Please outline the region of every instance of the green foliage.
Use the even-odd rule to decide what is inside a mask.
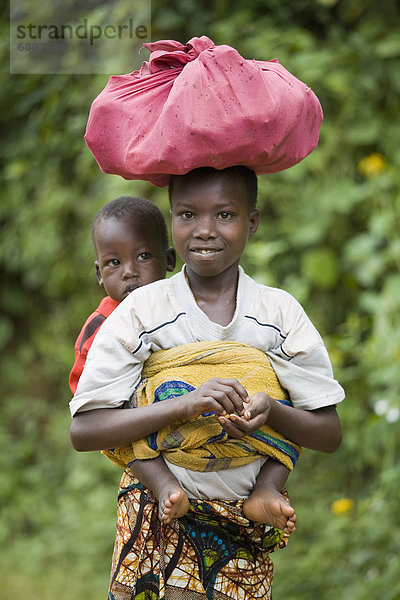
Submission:
[[[399,479],[400,299],[400,164],[398,96],[400,91],[399,5],[393,0],[378,4],[369,0],[298,0],[216,1],[172,0],[168,4],[153,0],[152,37],[185,40],[205,33],[217,43],[231,44],[248,58],[268,59],[275,56],[319,95],[325,114],[318,149],[301,164],[281,174],[259,177],[262,222],[243,259],[244,268],[260,282],[285,288],[300,300],[325,339],[337,377],[346,389],[347,399],[339,409],[343,427],[343,444],[332,457],[306,452],[288,483],[299,519],[298,529],[286,550],[277,553],[274,598],[333,600],[337,598],[393,600],[400,598],[399,515],[397,504]],[[94,275],[89,223],[99,206],[123,193],[148,196],[160,205],[168,217],[166,192],[142,182],[130,182],[101,173],[84,143],[83,136],[90,103],[106,83],[106,76],[50,75],[7,75],[8,42],[4,19],[1,44],[2,62],[0,108],[7,139],[0,161],[3,179],[0,208],[0,273],[2,281],[0,331],[2,405],[0,409],[0,439],[4,450],[0,458],[0,541],[4,550],[0,568],[3,593],[17,600],[25,598],[27,586],[31,599],[105,598],[114,533],[118,470],[97,454],[76,454],[68,441],[68,374],[73,358],[73,344],[83,321],[102,297]],[[342,513],[335,511],[335,500],[350,498],[355,506]],[[120,13],[126,16],[129,2],[118,0]]]

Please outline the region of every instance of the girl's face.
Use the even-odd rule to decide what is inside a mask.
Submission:
[[[236,277],[240,257],[246,245],[249,236],[253,235],[257,229],[259,218],[258,210],[249,211],[245,187],[240,178],[225,174],[218,174],[195,180],[176,179],[171,198],[172,234],[177,253],[185,261],[189,279],[192,272],[196,276],[209,278],[230,272]]]
[[[172,248],[164,249],[160,237],[156,235],[155,230],[150,231],[146,228],[138,226],[132,218],[119,219],[112,218],[101,221],[96,228],[95,240],[97,259],[95,263],[97,279],[99,283],[110,297],[120,303],[132,290],[165,277],[166,271],[173,271],[175,264],[175,254]]]

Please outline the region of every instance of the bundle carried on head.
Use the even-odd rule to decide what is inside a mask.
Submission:
[[[171,174],[183,174],[198,167],[209,166],[220,169],[239,164],[247,166],[258,174],[278,172],[288,168],[301,161],[317,146],[323,111],[317,97],[308,86],[289,73],[276,59],[267,61],[246,60],[232,47],[225,45],[216,46],[207,36],[191,39],[186,45],[172,40],[143,44],[151,53],[148,62],[144,62],[140,70],[129,74],[110,77],[106,86],[92,104],[86,131],[85,140],[102,170],[125,178],[146,180],[160,187],[168,185]]]

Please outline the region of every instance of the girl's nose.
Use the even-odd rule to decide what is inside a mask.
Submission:
[[[193,233],[193,237],[197,238],[204,239],[216,238],[218,234],[217,233],[215,227],[214,219],[210,218],[204,219],[199,220],[195,229]]]

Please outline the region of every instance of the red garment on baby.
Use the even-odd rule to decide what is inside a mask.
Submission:
[[[197,167],[210,166],[219,169],[241,164],[253,169],[257,174],[276,172],[286,169],[302,160],[317,146],[322,118],[322,109],[316,96],[308,86],[289,73],[276,59],[268,61],[246,60],[232,47],[225,45],[217,46],[206,36],[190,39],[186,46],[176,41],[168,40],[143,45],[151,52],[149,62],[144,62],[140,71],[110,78],[105,88],[94,101],[91,108],[85,136],[86,142],[102,170],[107,173],[117,174],[127,179],[143,179],[161,187],[169,184],[170,174],[183,174]]]
[[[98,307],[86,320],[75,343],[75,361],[69,376],[69,383],[72,393],[75,394],[80,377],[84,368],[88,352],[99,329],[106,319],[113,311],[117,307],[119,303],[108,296],[103,298]]]

